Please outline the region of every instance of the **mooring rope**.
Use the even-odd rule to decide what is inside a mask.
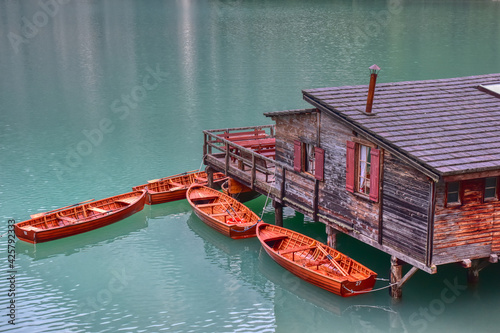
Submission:
[[[395,283],[393,283],[386,286],[375,289],[370,290],[366,291],[355,291],[348,288],[344,285],[343,286],[345,289],[351,293],[356,294],[361,294],[374,292],[386,289],[398,284],[397,282]],[[388,279],[379,279],[382,280],[387,280],[388,282]],[[377,280],[379,280],[378,278]]]
[[[266,200],[264,204],[260,218],[260,220],[262,220],[267,204],[270,194],[272,188],[275,183],[276,179],[276,165],[275,168],[273,176],[273,181],[270,186],[269,189],[266,199]]]
[[[375,278],[375,280],[384,281],[391,281],[389,279],[385,278]]]

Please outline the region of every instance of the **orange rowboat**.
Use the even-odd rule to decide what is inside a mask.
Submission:
[[[208,180],[206,172],[196,170],[188,172],[171,176],[165,178],[152,180],[148,181],[148,184],[139,185],[132,188],[135,191],[141,190],[147,188],[148,191],[146,203],[151,205],[156,204],[185,199],[187,189],[193,184],[208,185]],[[214,185],[219,186],[229,178],[222,173],[214,173],[213,176]]]
[[[96,201],[89,200],[84,202],[43,213],[32,215],[30,220],[17,223],[14,226],[16,236],[21,240],[32,243],[40,243],[70,236],[90,231],[114,223],[142,210],[144,206],[146,198],[146,190],[131,192]]]
[[[188,190],[186,196],[196,215],[205,223],[214,229],[231,238],[236,239],[252,237],[256,236],[255,232],[257,224],[261,219],[246,206],[231,197],[211,188],[198,185],[192,185]]]
[[[372,290],[376,281],[377,274],[364,266],[338,251],[304,235],[288,229],[264,223],[258,223],[256,234],[266,252],[280,265],[302,279],[323,289],[344,297],[352,296]]]

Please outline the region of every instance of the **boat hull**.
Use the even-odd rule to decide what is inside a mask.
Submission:
[[[201,186],[194,185],[187,191],[187,198],[192,207],[195,214],[207,225],[224,235],[233,239],[238,239],[255,237],[256,226],[259,221],[259,217],[248,208],[236,200],[218,191]],[[214,204],[218,200],[223,200],[226,211],[233,212],[222,217],[220,213],[224,210],[211,208],[213,214],[210,213],[200,208],[201,206]],[[197,204],[193,198],[195,191],[202,188],[212,194],[214,197]],[[226,222],[236,216],[242,216],[243,223],[235,222],[232,223]],[[209,206],[213,207],[217,206]]]
[[[206,224],[215,230],[224,235],[233,239],[239,239],[255,237],[256,224],[248,228],[243,227],[239,226],[229,226],[197,210],[194,210],[195,214]]]
[[[50,214],[40,217],[18,223],[14,225],[15,233],[18,239],[31,243],[40,243],[54,240],[79,234],[94,230],[117,222],[142,210],[146,200],[146,191],[137,192],[137,199],[127,206],[113,211],[108,214],[102,214],[93,218],[65,225],[45,229],[33,228],[29,226],[29,221],[40,222],[39,220],[44,219],[50,221],[58,220],[55,214],[63,214],[68,211],[75,211],[82,207],[78,206],[67,210],[62,210],[57,213]],[[96,205],[105,200],[113,200],[110,198],[94,202],[91,204]],[[133,192],[114,197],[112,198],[120,198]],[[130,195],[125,198],[130,198]]]
[[[193,184],[207,185],[208,181],[206,181],[207,176],[206,172],[194,170],[180,175],[175,175],[145,184],[131,188],[135,191],[141,190],[147,188],[148,193],[147,195],[146,204],[152,205],[185,199],[188,188]],[[219,188],[223,182],[227,180],[227,177],[221,173],[214,173],[214,179],[213,184],[215,188]]]
[[[342,297],[348,297],[358,295],[372,290],[376,281],[377,274],[367,269],[371,273],[362,279],[354,280],[350,278],[340,276],[334,277],[319,273],[320,272],[307,268],[303,263],[299,263],[284,256],[267,244],[260,234],[260,229],[268,224],[260,223],[257,227],[257,236],[267,254],[277,263],[284,268],[303,280]],[[312,244],[317,241],[302,235],[308,244]],[[327,246],[322,244],[323,248],[328,248]],[[272,226],[275,228],[286,229],[283,228]]]

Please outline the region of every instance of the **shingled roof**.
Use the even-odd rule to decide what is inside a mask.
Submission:
[[[371,136],[393,148],[420,164],[442,176],[496,169],[500,169],[500,96],[477,88],[481,85],[500,84],[500,73],[476,76],[434,80],[387,83],[379,83],[376,87],[372,115],[365,114],[368,86],[349,86],[303,90],[304,99],[335,114],[346,121],[362,129]]]

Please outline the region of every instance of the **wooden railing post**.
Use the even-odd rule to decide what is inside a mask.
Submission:
[[[207,135],[208,134],[204,133],[204,139],[203,152],[203,156],[206,156],[208,151],[207,148],[208,148],[207,145]]]
[[[255,190],[255,185],[256,169],[255,155],[256,154],[252,153],[252,161],[251,178],[251,189],[254,190]]]
[[[229,143],[226,142],[226,147],[225,164],[225,174],[228,175],[229,167],[229,156],[230,158],[229,153],[230,155],[229,148],[230,148]]]

